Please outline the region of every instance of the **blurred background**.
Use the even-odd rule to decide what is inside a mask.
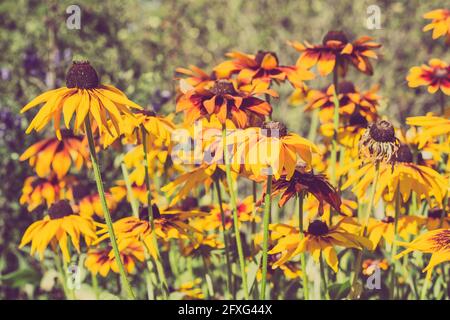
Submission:
[[[41,92],[65,84],[65,74],[73,58],[90,60],[105,83],[111,83],[124,91],[131,99],[144,106],[150,106],[166,114],[174,111],[174,68],[193,64],[210,71],[213,66],[222,61],[226,52],[233,50],[253,53],[261,49],[276,52],[282,64],[294,64],[298,56],[297,52],[286,44],[287,39],[320,43],[327,30],[343,30],[353,39],[367,34],[382,44],[379,61],[374,62],[374,75],[370,78],[351,69],[347,76],[362,90],[379,83],[382,100],[380,113],[388,116],[400,126],[407,116],[424,114],[428,111],[438,111],[437,96],[428,95],[425,89],[409,89],[405,78],[410,67],[426,62],[434,56],[448,62],[449,54],[442,38],[433,41],[430,32],[423,33],[422,29],[426,22],[422,17],[425,12],[448,6],[448,1],[429,0],[391,1],[363,1],[271,0],[261,1],[227,0],[220,1],[206,0],[123,1],[119,0],[93,1],[72,1],[1,0],[0,5],[0,275],[0,298],[19,298],[42,297],[41,269],[35,260],[17,249],[22,234],[34,218],[18,203],[24,179],[33,173],[28,165],[19,163],[18,158],[26,148],[38,139],[37,135],[24,136],[24,131],[34,112],[19,116],[20,108]],[[302,107],[289,106],[288,99],[293,90],[288,84],[278,89],[282,94],[274,104],[274,119],[290,113],[287,121],[291,130],[301,133],[308,132],[308,115],[303,114]],[[81,29],[70,30],[65,23],[69,16],[65,9],[74,4],[81,9]],[[367,26],[369,5],[378,5],[381,15],[381,29],[370,30]],[[309,81],[309,87],[320,88],[329,84],[331,78]]]

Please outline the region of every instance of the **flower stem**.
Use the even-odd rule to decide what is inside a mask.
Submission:
[[[331,158],[331,167],[332,171],[331,176],[331,184],[336,185],[337,180],[336,169],[337,157],[338,145],[337,138],[338,140],[339,118],[339,111],[340,105],[338,97],[338,69],[337,64],[334,69],[333,76],[333,81],[334,89],[333,94],[334,110],[333,121],[334,135],[332,143]]]
[[[226,264],[227,274],[227,290],[226,295],[229,299],[232,286],[232,278],[231,265],[229,251],[229,239],[228,234],[226,230],[226,226],[225,215],[223,207],[223,202],[221,192],[220,183],[218,179],[214,179],[216,180],[214,181],[217,194],[218,200],[221,216],[222,228],[222,232],[225,249]],[[235,299],[235,294],[233,291],[233,299]]]
[[[151,187],[149,170],[150,164],[148,156],[147,140],[147,136],[144,126],[141,129],[142,136],[142,140],[144,155],[145,179],[146,186],[147,192],[147,206],[149,218],[149,222],[151,227],[152,232],[151,233],[152,241],[156,255],[154,259],[157,271],[160,284],[160,288],[162,292],[164,298],[167,299],[168,295],[168,287],[164,270],[159,250],[155,232],[154,223],[154,219],[152,203]]]
[[[302,275],[302,282],[303,286],[304,300],[309,300],[309,286],[308,279],[306,271],[306,257],[305,252],[301,252],[300,257],[301,261]],[[304,237],[303,214],[303,203],[304,197],[303,193],[298,194],[299,204],[299,228],[300,239],[301,241]]]
[[[391,296],[391,299],[394,299],[395,295],[394,291],[395,289],[395,283],[396,277],[395,279],[396,267],[397,263],[394,259],[395,254],[396,256],[397,248],[397,243],[396,245],[398,230],[398,219],[400,214],[401,204],[400,192],[398,188],[395,192],[395,207],[394,228],[394,236],[393,238],[394,240],[392,244],[391,260],[392,268],[391,276],[390,289],[389,291]]]
[[[367,207],[365,216],[363,218],[364,222],[362,228],[363,226],[362,236],[366,237],[367,233],[367,228],[371,214],[377,185],[379,177],[379,164],[378,161],[375,165],[375,177],[371,187],[369,202]],[[357,287],[358,279],[361,269],[363,250],[359,250],[355,261],[354,270],[355,270],[354,277],[352,283],[352,287],[350,291],[349,298],[354,300],[358,296],[358,292]]]
[[[230,196],[231,206],[233,213],[233,220],[235,235],[237,249],[239,258],[239,262],[240,270],[242,281],[242,285],[244,292],[244,296],[247,301],[249,296],[245,264],[244,254],[241,240],[241,236],[239,230],[239,224],[236,197],[234,187],[233,179],[231,173],[231,165],[228,158],[228,150],[226,142],[226,128],[224,124],[222,132],[224,160],[225,164],[227,182],[229,190]]]
[[[56,252],[54,253],[55,263],[56,267],[59,274],[59,277],[58,277],[63,288],[64,294],[67,300],[73,300],[73,298],[67,285],[67,280],[65,270],[63,270],[61,259],[59,255],[60,254]]]
[[[132,186],[129,177],[128,169],[127,169],[125,164],[122,162],[121,164],[121,168],[124,179],[126,186],[128,196],[132,211],[134,217],[139,217],[139,206],[134,196]]]
[[[260,296],[260,300],[265,300],[266,290],[267,275],[268,253],[269,231],[269,224],[271,212],[271,204],[272,182],[272,175],[267,175],[267,181],[266,190],[264,202],[263,230],[262,267],[262,275]]]
[[[328,290],[327,277],[325,273],[323,258],[323,257],[321,252],[319,259],[320,270],[322,285],[323,285],[324,295],[326,300],[330,300],[330,296]]]
[[[426,298],[426,296],[429,284],[429,280],[428,273],[425,279],[422,287],[420,296],[420,300],[425,300]]]
[[[127,277],[120,254],[118,247],[111,217],[107,204],[105,193],[98,160],[95,148],[95,144],[91,127],[89,116],[85,118],[85,127],[88,140],[89,149],[96,183],[106,224],[107,224],[108,232],[115,259],[116,260],[121,278],[127,292],[128,297],[131,299],[136,299],[132,289]]]
[[[95,294],[96,300],[99,300],[100,296],[98,284],[98,280],[96,275],[93,273],[91,273],[91,277],[93,289]]]

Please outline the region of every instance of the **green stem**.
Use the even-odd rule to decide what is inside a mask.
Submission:
[[[302,273],[302,280],[303,286],[304,300],[309,300],[309,286],[308,279],[306,271],[306,256],[304,251],[300,254]],[[305,194],[301,193],[298,195],[299,203],[299,229],[300,239],[301,241],[304,237],[303,214],[303,207],[304,195]]]
[[[55,263],[56,267],[59,274],[59,277],[58,277],[63,288],[64,294],[67,300],[72,300],[72,296],[68,287],[67,286],[67,280],[65,270],[63,270],[61,259],[58,253],[56,252],[54,253]]]
[[[129,177],[128,169],[127,169],[125,164],[122,161],[121,166],[121,168],[124,179],[126,186],[128,197],[132,210],[133,216],[135,217],[139,217],[139,206],[134,196],[132,186]]]
[[[249,298],[246,270],[245,269],[245,262],[243,249],[241,240],[241,236],[239,230],[239,225],[236,196],[235,194],[234,185],[231,173],[231,165],[228,158],[228,150],[226,142],[226,129],[225,124],[222,131],[223,145],[224,150],[223,150],[226,173],[227,182],[230,194],[230,198],[233,215],[233,220],[235,235],[236,244],[239,258],[239,262],[240,270],[242,281],[242,285],[245,299],[248,300]]]
[[[395,279],[396,268],[397,262],[393,259],[396,254],[397,250],[397,246],[396,242],[397,240],[398,226],[398,220],[400,213],[401,208],[400,195],[398,188],[397,189],[395,193],[395,207],[394,228],[394,233],[391,256],[392,271],[391,276],[390,291],[391,299],[395,299],[395,292],[394,294],[395,287],[395,283],[396,277]]]
[[[427,291],[428,289],[429,283],[428,274],[425,279],[422,287],[420,296],[420,300],[425,300],[426,298]]]
[[[445,95],[441,90],[440,92],[440,96],[439,94],[440,99],[441,115],[442,116],[446,115],[445,114]]]
[[[124,286],[130,299],[135,299],[135,295],[127,278],[126,272],[122,261],[118,247],[111,217],[108,207],[106,198],[98,160],[97,155],[95,149],[95,144],[91,127],[89,116],[85,117],[85,127],[88,140],[90,154],[96,183],[106,224],[107,224],[108,232],[111,244],[114,254],[119,270],[120,275]]]
[[[321,280],[322,281],[325,298],[326,300],[330,300],[330,297],[328,289],[327,278],[325,272],[323,258],[322,254],[320,254],[319,261],[320,268]]]
[[[371,189],[369,201],[368,205],[366,209],[366,213],[363,219],[364,219],[363,226],[363,230],[362,235],[365,236],[367,235],[367,228],[371,214],[377,185],[379,177],[379,164],[378,161],[375,165],[375,178],[372,184]],[[361,270],[362,258],[363,253],[363,249],[358,251],[357,257],[355,261],[354,270],[355,270],[354,277],[352,283],[352,287],[349,296],[350,299],[355,299],[358,294],[357,286],[359,274]]]
[[[336,168],[337,156],[338,144],[337,139],[338,141],[339,119],[339,110],[340,108],[338,96],[338,69],[337,64],[335,68],[334,67],[333,77],[334,93],[333,91],[334,112],[333,121],[334,135],[332,143],[331,158],[331,171],[332,169],[331,178],[331,183],[335,186],[337,181]]]
[[[214,181],[218,200],[221,215],[222,229],[222,233],[225,249],[226,264],[227,274],[227,290],[226,295],[229,299],[232,286],[232,277],[230,257],[229,246],[229,239],[228,234],[226,230],[226,224],[225,215],[223,207],[223,202],[221,192],[220,183],[217,179]],[[233,299],[235,299],[235,294],[233,291]]]
[[[100,296],[98,284],[98,280],[96,275],[93,273],[91,273],[91,277],[93,289],[95,294],[96,300],[99,300]]]
[[[271,212],[271,203],[272,181],[272,175],[267,175],[267,181],[265,197],[264,204],[263,229],[263,246],[262,251],[263,249],[262,256],[262,276],[260,296],[260,300],[265,300],[266,296],[267,269],[268,257],[269,228],[269,223]]]
[[[310,128],[308,135],[308,140],[314,142],[317,135],[317,131],[319,122],[319,109],[314,109],[312,113],[311,119],[311,123]]]
[[[150,162],[148,156],[147,139],[147,135],[146,131],[144,127],[142,127],[141,130],[144,155],[145,179],[146,186],[147,190],[147,206],[149,218],[149,222],[151,227],[152,232],[151,233],[152,241],[156,255],[154,259],[160,283],[161,290],[163,295],[166,300],[168,296],[168,287],[164,270],[162,263],[161,256],[159,250],[155,232],[154,223],[154,217],[152,203],[151,187],[149,170]]]

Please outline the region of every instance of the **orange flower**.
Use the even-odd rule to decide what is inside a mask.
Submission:
[[[350,63],[361,72],[369,75],[373,75],[373,68],[368,58],[377,58],[377,54],[372,50],[381,47],[379,43],[372,42],[370,37],[364,36],[356,40],[352,43],[349,42],[347,37],[343,31],[330,31],[324,36],[322,45],[313,45],[305,41],[304,44],[297,42],[289,42],[296,50],[302,53],[296,64],[298,66],[302,66],[307,69],[317,65],[318,71],[321,76],[325,76],[332,72],[337,65],[340,72],[345,75],[348,68],[348,63]]]
[[[433,30],[432,37],[434,40],[442,36],[447,36],[447,42],[450,42],[450,10],[446,9],[437,9],[426,13],[423,17],[426,19],[433,20],[423,28],[424,33],[428,31]]]
[[[189,68],[177,68],[175,72],[188,77],[182,78],[176,78],[180,80],[180,87],[184,87],[186,85],[194,87],[203,87],[210,84],[212,82],[216,79],[214,72],[210,75],[201,69],[193,65],[190,65]]]
[[[378,117],[377,110],[380,98],[377,94],[378,87],[376,86],[365,92],[359,91],[352,82],[347,81],[339,82],[338,89],[338,93],[340,118],[342,117],[344,122],[348,122],[352,116],[358,114],[366,119],[366,123],[375,121]],[[314,109],[320,108],[320,118],[323,124],[332,121],[334,112],[334,85],[330,85],[326,91],[322,90],[310,90],[307,97],[308,103],[304,111],[310,111]]]
[[[408,83],[409,87],[414,88],[421,86],[428,86],[428,92],[432,94],[440,90],[447,95],[450,95],[450,66],[446,63],[438,59],[429,59],[429,65],[415,66],[411,68],[407,78]]]
[[[70,130],[61,130],[62,139],[52,138],[45,139],[38,142],[29,147],[19,158],[20,161],[29,160],[30,165],[35,168],[37,175],[42,178],[46,177],[50,174],[52,169],[56,174],[58,179],[63,178],[68,172],[72,163],[73,163],[78,171],[83,165],[83,163],[88,163],[89,155],[87,149],[86,140],[83,140],[82,137],[74,135]]]
[[[215,67],[214,70],[219,78],[229,78],[233,74],[238,74],[237,78],[240,83],[247,84],[251,83],[255,80],[260,80],[271,83],[273,80],[277,83],[284,82],[286,79],[297,87],[302,87],[304,81],[314,79],[315,75],[311,72],[301,66],[283,66],[279,65],[279,61],[277,56],[274,52],[264,51],[258,51],[256,55],[252,55],[239,52],[231,52],[226,55],[233,60],[228,60]]]
[[[249,124],[249,120],[252,115],[264,119],[264,117],[271,114],[272,108],[268,102],[254,96],[258,94],[268,94],[276,97],[276,92],[267,88],[267,85],[262,84],[256,85],[251,92],[244,92],[239,90],[233,82],[226,80],[216,80],[213,85],[209,85],[204,88],[193,88],[184,93],[177,102],[176,111],[178,112],[185,111],[185,124],[191,124],[195,121],[202,118],[208,118],[215,113],[221,124],[225,124],[227,118],[232,120],[238,127],[243,128]]]

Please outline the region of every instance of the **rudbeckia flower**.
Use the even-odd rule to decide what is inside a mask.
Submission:
[[[343,31],[329,31],[323,39],[322,44],[313,45],[305,41],[304,44],[297,42],[289,42],[296,50],[302,53],[297,62],[296,65],[302,66],[307,69],[317,65],[319,74],[324,77],[330,73],[337,67],[341,73],[345,75],[349,63],[362,72],[369,75],[373,74],[373,68],[368,58],[377,59],[377,54],[372,50],[378,49],[381,45],[372,41],[372,38],[365,36],[358,39],[351,43],[349,42],[347,37]]]
[[[407,254],[414,251],[419,251],[425,253],[431,253],[432,255],[428,265],[423,269],[423,272],[427,272],[427,279],[430,279],[433,271],[434,267],[442,263],[450,260],[450,229],[436,229],[438,230],[429,231],[417,237],[416,239],[409,243],[402,242],[398,242],[399,245],[408,248],[395,256],[396,260]]]
[[[102,277],[106,277],[111,270],[115,273],[119,273],[118,265],[115,259],[112,247],[108,246],[104,248],[95,248],[88,251],[85,263],[86,268],[94,275],[100,274]],[[145,260],[144,249],[141,244],[136,240],[129,241],[123,241],[118,244],[121,258],[123,264],[128,273],[132,273],[135,268],[135,260],[142,262]]]
[[[103,218],[104,216],[100,198],[97,192],[91,193],[90,187],[83,185],[79,184],[72,188],[72,194],[74,202],[77,204],[79,213],[82,216],[91,218],[95,214],[99,217]],[[105,196],[107,201],[107,205],[110,212],[114,210],[117,206],[117,204],[113,197],[110,193],[106,193]]]
[[[447,189],[447,183],[444,177],[434,170],[428,167],[416,164],[412,162],[412,153],[406,145],[402,145],[399,149],[395,164],[391,165],[380,162],[379,173],[380,178],[374,196],[374,203],[378,202],[383,195],[386,201],[390,202],[394,201],[395,193],[399,191],[404,203],[408,201],[413,191],[420,197],[425,197],[430,204],[433,196],[438,203],[442,203],[443,198]],[[375,178],[376,172],[375,164],[369,163],[360,168],[356,173],[352,174],[342,187],[342,191],[351,186],[353,186],[352,190],[359,199],[363,199],[366,197],[368,188]]]
[[[340,222],[335,225],[330,227],[324,222],[320,220],[314,220],[309,225],[307,231],[304,232],[305,236],[301,239],[298,228],[282,225],[285,230],[284,236],[278,239],[276,244],[269,252],[269,254],[276,254],[281,253],[279,260],[274,264],[272,268],[276,268],[302,252],[309,252],[312,256],[317,264],[322,254],[328,265],[337,273],[339,263],[335,247],[354,248],[360,250],[365,248],[372,249],[372,242],[366,238],[347,232],[340,226]],[[280,225],[274,225],[271,229],[280,227]]]
[[[394,229],[394,225],[395,219],[391,216],[387,216],[380,220],[370,218],[368,228],[368,235],[373,244],[374,250],[378,245],[380,243],[381,239],[385,240],[387,244],[392,245],[395,236]],[[417,235],[422,224],[424,220],[420,217],[414,216],[400,216],[398,219],[397,232],[400,237],[404,239],[408,239],[412,235]]]
[[[335,211],[340,212],[341,200],[339,193],[329,182],[323,174],[314,174],[312,171],[308,172],[299,167],[298,166],[290,180],[286,180],[286,175],[282,175],[279,179],[274,179],[272,185],[272,196],[275,196],[281,193],[282,195],[278,203],[279,207],[284,206],[288,200],[295,196],[302,196],[310,194],[314,196],[319,202],[319,215],[323,215],[323,206],[325,202],[332,206]]]
[[[63,257],[66,262],[70,261],[70,256],[68,244],[69,237],[74,248],[80,253],[80,236],[83,236],[88,247],[96,238],[94,222],[92,220],[75,214],[74,213],[68,201],[63,200],[53,204],[48,211],[48,215],[41,220],[35,222],[28,227],[23,236],[19,248],[21,248],[31,242],[31,249],[30,254],[38,253],[41,260],[43,259],[46,248],[50,244],[54,247],[57,243],[61,250]]]
[[[186,282],[180,285],[180,287],[172,292],[171,295],[181,300],[201,300],[205,298],[205,296],[202,290],[199,286],[201,285],[202,281],[200,278],[196,278],[195,280]]]
[[[118,202],[122,201],[126,197],[127,201],[129,202],[128,194],[125,182],[126,181],[120,180],[116,182],[116,186],[110,188],[110,191],[113,198],[113,201]],[[133,194],[134,199],[137,199],[142,205],[146,205],[148,201],[147,194],[147,189],[145,184],[138,185],[132,182],[131,187]],[[153,183],[151,186],[152,198],[155,198],[157,194]]]
[[[347,125],[352,115],[359,115],[365,118],[367,122],[373,122],[378,118],[377,109],[380,98],[376,93],[379,87],[374,87],[367,91],[363,92],[357,89],[352,82],[344,81],[339,83],[338,88],[339,110],[340,118]],[[320,109],[320,119],[322,123],[332,122],[335,107],[334,102],[334,85],[330,85],[325,91],[321,90],[311,90],[308,92],[307,99],[308,103],[305,108],[305,111],[310,111],[316,109]]]
[[[261,128],[249,128],[242,132],[239,131],[227,137],[227,141],[239,141],[233,158],[232,165],[237,172],[242,163],[246,170],[257,177],[271,173],[276,179],[280,179],[281,175],[285,174],[287,180],[290,180],[294,174],[297,164],[305,164],[306,170],[310,169],[312,158],[312,154],[318,152],[317,147],[311,142],[294,133],[288,133],[287,127],[280,122],[272,121],[263,124]]]
[[[450,10],[446,9],[438,9],[426,13],[423,17],[429,20],[433,20],[423,28],[424,33],[428,31],[433,30],[432,35],[432,39],[436,39],[442,36],[447,36],[447,42],[450,41]]]
[[[216,234],[203,235],[203,234],[196,233],[193,237],[194,238],[187,241],[183,241],[181,240],[179,245],[181,254],[185,257],[199,257],[203,259],[209,265],[211,262],[211,258],[214,253],[218,253],[224,248],[224,244],[218,239],[218,235]]]
[[[176,106],[176,112],[185,112],[185,123],[188,125],[202,118],[208,118],[215,113],[221,124],[225,124],[226,119],[231,119],[239,128],[243,128],[249,125],[249,120],[251,116],[255,116],[264,119],[264,117],[271,114],[272,108],[269,103],[255,96],[264,93],[276,97],[275,91],[269,89],[264,85],[257,85],[249,92],[240,91],[232,81],[223,80],[216,80],[214,84],[200,89],[193,88],[185,92],[179,99]]]
[[[19,160],[22,161],[29,160],[30,165],[35,168],[37,175],[42,178],[47,177],[52,171],[55,172],[58,179],[62,179],[69,171],[72,164],[78,170],[82,169],[83,164],[88,163],[89,159],[89,155],[86,142],[82,137],[73,135],[69,130],[61,130],[61,139],[51,138],[45,139],[38,142],[29,147],[20,157]]]
[[[421,66],[416,66],[411,68],[407,77],[408,85],[409,87],[414,88],[421,86],[428,86],[428,92],[434,94],[440,89],[445,95],[450,95],[450,66],[446,63],[438,59],[430,59],[427,66],[425,63]]]
[[[63,180],[58,180],[55,176],[47,178],[41,178],[34,176],[25,179],[24,185],[22,190],[22,194],[19,201],[21,205],[27,204],[28,211],[32,211],[38,207],[38,206],[46,204],[47,208],[57,201],[64,199],[72,199],[71,190],[73,183],[73,177],[66,176]]]
[[[215,73],[217,74],[218,78],[230,78],[233,74],[237,74],[237,78],[240,83],[249,84],[256,80],[257,82],[259,80],[270,83],[273,81],[279,83],[287,80],[297,87],[302,87],[303,81],[314,79],[314,74],[301,66],[281,66],[277,56],[274,52],[264,51],[258,51],[256,55],[247,54],[240,52],[231,52],[226,55],[232,59],[223,62],[214,68]]]
[[[429,115],[431,116],[426,116],[408,117],[406,120],[407,125],[423,127],[423,131],[421,133],[419,139],[419,148],[422,148],[430,139],[441,136],[450,134],[450,120],[443,117],[438,117]]]
[[[392,124],[385,120],[381,120],[371,124],[368,127],[364,132],[359,142],[359,154],[362,159],[370,161],[374,163],[391,163],[395,160],[399,146],[399,142],[395,135],[395,130]]]
[[[95,124],[98,128],[100,133],[110,131],[108,120],[112,122],[115,135],[119,135],[124,132],[125,126],[124,117],[133,117],[129,108],[142,109],[141,107],[127,98],[123,92],[113,86],[100,84],[97,73],[93,67],[86,61],[82,62],[74,62],[66,76],[66,87],[48,91],[38,96],[22,108],[21,114],[40,104],[44,103],[43,107],[39,110],[26,131],[29,134],[32,130],[41,131],[53,119],[56,135],[58,139],[62,138],[60,126],[61,118],[63,115],[66,128],[72,128],[75,133],[83,128],[84,120],[88,115],[94,126]],[[72,126],[71,121],[75,114],[75,120]]]

